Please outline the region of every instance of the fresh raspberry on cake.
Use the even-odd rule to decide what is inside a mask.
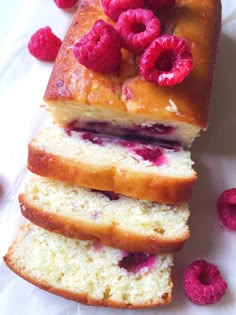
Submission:
[[[102,0],[102,6],[104,11],[106,15],[115,21],[117,21],[121,13],[129,9],[141,8],[144,7],[144,0]]]
[[[175,0],[146,0],[146,2],[148,6],[149,7],[151,7],[149,8],[153,10],[164,9],[168,9],[175,5]]]
[[[61,45],[61,39],[59,38],[54,34],[49,26],[45,26],[47,27],[41,28],[36,32],[36,33],[32,35],[28,44],[28,49],[30,53],[31,54],[36,58],[41,60],[50,61],[55,60]]]
[[[236,188],[232,188],[232,189],[225,190],[220,196],[217,201],[217,206],[219,215],[221,220],[225,226],[232,230],[236,230]]]
[[[193,67],[193,61],[192,54],[190,46],[186,40],[177,36],[165,35],[154,40],[151,44],[146,50],[142,56],[140,60],[140,72],[143,78],[148,81],[155,83],[161,86],[172,86],[181,83],[189,74]]]
[[[57,6],[58,7],[62,9],[67,9],[72,7],[76,4],[78,0],[54,0],[54,1]]]
[[[92,30],[88,33],[75,44],[72,48],[75,56],[79,63],[92,70],[103,73],[109,73],[113,72],[118,71],[120,66],[121,60],[121,42],[119,36],[113,26],[107,23],[102,20],[99,20],[94,23]]]
[[[117,31],[122,39],[125,47],[131,51],[135,53],[142,53],[151,43],[155,39],[161,34],[161,24],[157,17],[156,17],[152,11],[140,8],[138,9],[131,9],[124,12],[120,15],[116,27]]]
[[[221,276],[217,266],[208,262],[204,260],[198,260],[200,261],[195,261],[189,266],[185,272],[184,277],[184,290],[187,297],[190,301],[194,303],[199,305],[212,304],[220,300],[225,293],[227,289],[227,285]]]

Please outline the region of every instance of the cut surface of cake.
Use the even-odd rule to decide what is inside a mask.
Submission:
[[[169,204],[180,204],[188,202],[196,177],[194,170],[192,168],[193,163],[190,158],[190,153],[177,146],[175,147],[162,143],[142,142],[131,139],[101,135],[88,132],[76,132],[60,128],[55,125],[44,130],[35,138],[29,143],[28,163],[28,167],[30,171],[39,175],[89,188],[101,190],[108,190],[135,198],[149,200]]]
[[[189,215],[188,205],[184,204],[180,206],[173,206],[135,199],[116,194],[112,192],[104,191],[98,191],[87,189],[35,175],[32,175],[26,183],[24,192],[19,195],[19,199],[22,213],[27,219],[36,224],[53,232],[56,232],[65,236],[74,238],[100,241],[105,245],[114,247],[129,251],[146,252],[156,254],[173,252],[181,249],[189,236],[189,231],[187,223]]]
[[[195,137],[199,135],[200,131],[206,129],[208,124],[208,114],[217,49],[217,45],[221,26],[221,5],[220,0],[206,0],[202,1],[192,0],[176,0],[175,6],[170,9],[158,11],[157,16],[162,24],[163,34],[175,35],[186,40],[192,49],[194,66],[189,76],[179,85],[168,87],[162,87],[144,80],[139,73],[137,56],[123,48],[121,66],[119,72],[115,74],[103,74],[89,69],[79,63],[74,56],[72,48],[85,34],[89,32],[96,21],[101,19],[108,23],[115,24],[104,14],[100,0],[81,0],[77,11],[66,35],[61,49],[55,63],[44,97],[47,110],[51,113],[53,120],[63,127],[78,130],[92,131],[120,135],[132,135],[144,137],[168,139],[186,146],[190,146]]]
[[[92,241],[84,241],[71,239],[45,230],[32,224],[27,224],[21,227],[17,238],[10,248],[4,258],[5,264],[17,274],[26,280],[39,287],[50,292],[72,300],[91,305],[100,305],[121,308],[138,308],[151,307],[165,304],[171,301],[172,282],[171,277],[171,270],[173,263],[173,258],[171,254],[164,254],[157,256],[149,254],[135,252],[131,253],[119,250],[114,248],[102,246]]]

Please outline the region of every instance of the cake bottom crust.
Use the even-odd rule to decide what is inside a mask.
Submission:
[[[160,301],[156,303],[152,304],[123,304],[116,301],[109,299],[110,300],[103,299],[105,300],[100,300],[92,298],[87,294],[80,294],[67,290],[62,290],[64,289],[54,287],[44,282],[39,279],[34,278],[21,272],[8,255],[5,255],[3,259],[6,264],[12,271],[25,280],[38,287],[41,289],[73,301],[75,301],[85,305],[94,306],[100,306],[113,308],[124,309],[138,309],[151,308],[168,304],[172,301],[172,297],[171,293],[166,293]]]

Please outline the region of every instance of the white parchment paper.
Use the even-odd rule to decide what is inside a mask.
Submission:
[[[220,193],[227,188],[236,187],[236,4],[236,0],[222,0],[223,10],[223,25],[218,57],[211,111],[209,129],[195,143],[192,149],[192,155],[199,178],[195,188],[191,203],[191,217],[190,221],[191,237],[182,251],[177,254],[175,260],[173,301],[170,305],[160,308],[138,311],[132,310],[116,310],[86,306],[64,299],[41,290],[26,282],[13,273],[0,260],[0,315],[7,315],[108,315],[132,315],[136,314],[159,315],[212,315],[236,315],[236,232],[229,231],[221,227],[216,212],[216,200]],[[27,150],[27,145],[30,139],[43,127],[47,114],[39,107],[53,64],[37,61],[27,52],[27,44],[30,37],[38,28],[49,25],[58,36],[63,38],[72,17],[74,10],[68,10],[64,11],[57,8],[52,0],[25,0],[16,2],[13,10],[14,1],[5,2],[0,14],[2,29],[0,36],[0,135],[0,257],[4,255],[16,234],[18,226],[23,220],[20,214],[17,198],[26,172]],[[214,305],[200,307],[191,303],[185,298],[182,286],[183,272],[190,263],[197,259],[205,259],[217,265],[228,284],[228,291],[222,301]]]

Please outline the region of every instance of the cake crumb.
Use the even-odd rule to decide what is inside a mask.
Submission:
[[[177,116],[182,116],[178,109],[176,104],[175,103],[172,99],[169,99],[169,103],[170,105],[165,107],[167,111],[174,112],[175,112]]]

